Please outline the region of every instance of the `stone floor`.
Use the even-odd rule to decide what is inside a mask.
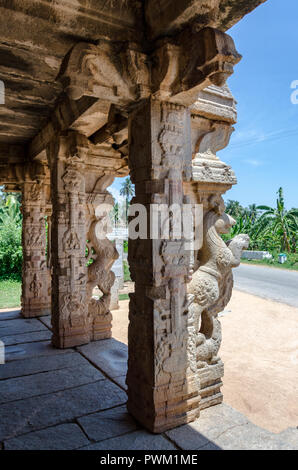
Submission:
[[[125,378],[127,363],[127,346],[115,339],[94,342],[84,346],[66,350],[53,349],[50,345],[50,321],[48,317],[37,319],[22,319],[16,310],[0,312],[0,339],[5,343],[6,363],[0,366],[0,441],[1,449],[73,449],[120,450],[133,449],[152,450],[261,449],[298,449],[297,428],[291,428],[279,434],[272,433],[253,424],[242,414],[224,404],[203,411],[199,420],[159,435],[154,435],[141,428],[126,412]]]

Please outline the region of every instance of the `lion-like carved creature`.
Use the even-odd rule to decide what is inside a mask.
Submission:
[[[218,313],[224,309],[231,297],[233,284],[232,268],[238,266],[240,263],[241,254],[243,249],[248,247],[250,238],[246,235],[239,235],[226,244],[219,234],[228,233],[231,227],[235,224],[235,220],[230,216],[224,212],[224,204],[222,198],[219,203],[204,216],[203,240],[203,244],[199,254],[200,265],[194,274],[188,288],[190,303],[190,314],[194,319],[198,331],[197,336],[196,352],[197,356],[197,367],[202,368],[209,364],[216,364],[219,359],[217,355],[221,342],[221,328],[220,323],[217,317]]]

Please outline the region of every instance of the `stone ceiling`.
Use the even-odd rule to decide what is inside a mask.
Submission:
[[[149,0],[145,1],[131,0],[0,0],[0,79],[5,83],[5,105],[0,105],[0,158],[5,158],[9,154],[14,157],[21,152],[11,145],[21,145],[26,152],[26,147],[47,123],[57,105],[64,97],[61,83],[56,80],[63,58],[76,43],[83,41],[95,43],[100,39],[137,42],[145,49],[149,47],[153,40],[163,35],[172,35],[188,23],[196,22],[198,28],[209,25],[222,30],[226,30],[265,0],[171,0]],[[100,128],[104,123],[98,123]]]

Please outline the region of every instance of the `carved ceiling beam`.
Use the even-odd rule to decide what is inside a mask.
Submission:
[[[46,126],[41,130],[31,142],[29,146],[27,155],[29,160],[38,159],[46,159],[44,151],[51,140],[60,133],[68,129],[72,129],[90,135],[101,126],[105,124],[110,107],[110,103],[104,100],[99,101],[96,97],[89,96],[85,96],[78,100],[74,101],[66,95],[62,101],[57,106]]]
[[[147,28],[147,36],[151,39],[155,39],[166,34],[174,34],[186,25],[197,21],[200,25],[202,29],[205,26],[210,25],[223,31],[228,30],[244,16],[266,0],[248,0],[244,1],[234,0],[178,0],[148,0],[145,4],[145,16]]]
[[[232,74],[234,65],[240,61],[241,57],[237,52],[232,38],[221,31],[208,27],[197,32],[194,27],[185,30],[173,38],[168,38],[156,44],[154,50],[148,54],[139,50],[135,44],[119,43],[100,41],[98,45],[83,43],[76,44],[65,59],[59,76],[66,92],[72,100],[78,100],[85,96],[92,96],[102,100],[108,100],[121,109],[127,109],[143,99],[151,95],[155,96],[160,100],[164,100],[189,106],[195,102],[198,92],[211,84],[222,86],[228,77]]]
[[[46,160],[45,147],[60,133],[69,129],[75,130],[89,137],[94,144],[106,142],[116,149],[124,145],[124,149],[119,151],[119,158],[126,153],[126,140],[125,133],[127,112],[133,108],[139,101],[152,95],[159,99],[190,106],[196,101],[199,92],[211,84],[222,85],[233,71],[233,67],[242,58],[237,52],[232,38],[221,31],[208,27],[197,32],[194,26],[184,30],[174,38],[167,38],[155,45],[155,49],[145,54],[136,44],[124,42],[118,43],[101,40],[98,45],[86,43],[78,43],[69,52],[63,62],[58,78],[63,84],[66,94],[53,113],[48,123],[30,143],[27,153],[28,160]]]

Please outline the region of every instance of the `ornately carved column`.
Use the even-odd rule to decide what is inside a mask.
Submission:
[[[170,226],[169,239],[163,239],[160,230],[157,239],[150,239],[149,235],[153,228],[150,219],[150,204],[166,204],[168,208],[175,203],[180,209],[185,201],[183,190],[183,181],[191,177],[190,120],[190,111],[183,106],[151,99],[147,99],[131,116],[129,125],[130,145],[129,161],[132,181],[135,185],[135,197],[132,202],[144,205],[148,214],[148,239],[129,240],[129,262],[132,278],[135,282],[135,294],[130,294],[129,329],[129,352],[127,382],[128,386],[128,409],[141,423],[154,432],[160,432],[195,419],[198,415],[199,399],[197,379],[190,364],[196,360],[189,352],[187,289],[187,280],[189,264],[188,252],[185,251],[184,238],[174,234],[171,219]]]
[[[60,136],[56,141],[52,143],[48,151],[51,176],[52,220],[51,247],[52,277],[52,321],[53,333],[52,342],[55,347],[65,348],[90,342],[90,323],[88,317],[88,305],[86,298],[87,271],[85,254],[86,244],[86,202],[84,169],[88,149],[82,136],[70,130],[66,135]]]
[[[204,215],[203,224],[203,242],[201,248],[195,252],[192,280],[188,286],[189,311],[196,327],[196,347],[197,373],[200,386],[200,409],[208,407],[222,402],[223,397],[221,392],[222,380],[224,373],[224,366],[218,354],[221,343],[221,327],[218,315],[225,307],[229,301],[232,293],[233,281],[232,268],[239,266],[242,250],[248,247],[249,239],[247,235],[240,235],[234,238],[227,246],[221,237],[222,233],[228,233],[235,222],[230,216],[224,213],[225,208],[222,195],[236,183],[236,178],[232,169],[217,157],[216,152],[228,144],[233,129],[231,125],[236,122],[236,115],[235,102],[227,86],[221,87],[211,86],[201,92],[197,101],[192,108],[192,135],[194,154],[193,165],[193,175],[191,183],[185,183],[185,189],[193,203],[202,205]]]
[[[28,318],[50,314],[50,270],[48,269],[46,255],[46,196],[46,186],[44,180],[33,180],[28,176],[22,186],[22,204],[23,226],[22,236],[23,256],[22,283],[22,316]]]
[[[111,223],[109,213],[114,203],[113,196],[105,189],[113,182],[114,177],[108,174],[103,173],[98,177],[93,192],[87,195],[87,243],[88,253],[87,290],[88,312],[90,321],[91,335],[91,340],[97,340],[111,337],[112,315],[110,311],[111,291],[115,279],[115,274],[110,270],[114,262],[118,257],[118,253],[113,243],[107,237],[107,233],[111,232]],[[99,298],[91,298],[94,287],[98,287],[100,294]]]

